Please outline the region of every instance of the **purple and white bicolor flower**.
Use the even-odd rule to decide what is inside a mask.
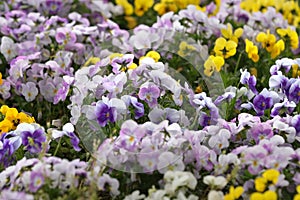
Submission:
[[[142,85],[139,91],[138,95],[140,99],[146,101],[149,105],[152,108],[156,106],[157,104],[157,100],[160,95],[160,90],[155,84],[147,82],[147,83]]]
[[[297,105],[300,101],[300,80],[299,78],[297,79],[290,79],[292,83],[289,88],[288,91],[288,95],[287,95],[289,100],[292,101],[294,101]]]
[[[37,124],[33,123],[30,124],[26,123],[22,123],[18,125],[15,131],[15,133],[20,137],[15,139],[20,140],[21,138],[22,143],[27,150],[31,153],[37,153],[41,152],[43,147],[42,146],[46,141],[46,134],[44,128]]]
[[[90,106],[86,106],[84,112],[86,113],[86,117],[90,120],[97,120],[98,124],[102,127],[106,126],[108,122],[114,123],[122,114],[126,113],[127,109],[125,102],[121,99],[115,98],[110,99],[104,96],[103,95],[102,100],[98,101],[95,105]]]
[[[279,96],[276,92],[272,91],[268,91],[268,90],[264,88],[262,92],[255,96],[253,100],[253,107],[256,112],[258,115],[259,116],[263,115],[265,110],[270,109],[274,104],[279,102],[280,101],[280,97]]]
[[[72,145],[75,150],[75,151],[79,151],[82,149],[79,146],[80,139],[79,141],[79,139],[74,132],[75,129],[74,128],[73,124],[69,123],[68,123],[63,126],[62,131],[57,130],[53,130],[52,133],[52,137],[55,139],[59,138],[65,135],[66,136],[70,138],[70,141]]]
[[[38,172],[32,171],[30,175],[30,179],[31,179],[29,186],[29,190],[32,192],[36,192],[39,188],[41,188],[44,183],[44,177],[42,173],[40,172]]]
[[[243,72],[242,68],[240,71],[241,73],[240,83],[241,83],[248,86],[253,93],[256,94],[258,93],[256,87],[255,88],[256,84],[256,77],[254,75],[250,75],[250,74],[247,70],[246,68]]]
[[[281,114],[285,113],[287,114],[291,114],[294,110],[296,106],[295,102],[291,101],[289,101],[286,97],[283,102],[274,104],[274,105],[271,111],[271,116],[274,117]]]
[[[140,117],[144,116],[144,105],[141,103],[137,101],[139,100],[135,97],[129,95],[125,95],[120,98],[125,102],[125,103],[128,108],[131,104],[135,109],[134,111],[135,117],[135,119],[139,119]]]

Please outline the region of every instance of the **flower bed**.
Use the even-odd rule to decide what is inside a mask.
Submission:
[[[230,0],[211,2],[168,0],[155,1],[125,0],[108,1],[102,0],[56,0],[28,1],[6,1],[0,3],[0,32],[1,36],[0,55],[0,199],[124,199],[129,200],[146,199],[150,200],[171,199],[223,199],[227,200],[242,199],[300,199],[300,95],[299,20],[300,8],[295,1],[266,2],[234,1]]]

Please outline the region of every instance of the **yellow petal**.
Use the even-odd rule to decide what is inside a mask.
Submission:
[[[241,28],[239,28],[235,30],[234,34],[237,38],[241,37],[243,33],[243,29]]]
[[[266,34],[261,32],[256,36],[256,40],[259,42],[264,42],[266,39]]]

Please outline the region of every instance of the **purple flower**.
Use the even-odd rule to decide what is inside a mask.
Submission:
[[[254,108],[257,113],[258,117],[259,116],[263,115],[265,110],[271,108],[271,107],[273,104],[273,99],[270,97],[265,97],[264,95],[260,94],[258,94],[253,100]]]
[[[33,195],[29,194],[27,194],[24,192],[13,191],[7,190],[2,190],[0,195],[0,199],[15,199],[30,200],[34,200],[34,199]]]
[[[59,28],[58,27],[57,32],[55,36],[56,41],[60,44],[64,44],[65,45],[69,44],[73,44],[75,43],[77,39],[76,34],[69,29],[67,28]]]
[[[100,126],[105,127],[108,122],[109,121],[113,123],[116,121],[117,117],[117,112],[115,108],[113,107],[111,107],[103,102],[97,102],[95,112],[95,114],[97,118],[97,122],[98,122]]]
[[[125,103],[128,108],[130,104],[131,105],[135,108],[134,112],[135,116],[135,119],[139,119],[140,117],[144,116],[144,105],[142,103],[138,102],[137,98],[132,96],[126,95],[122,96],[121,98]]]
[[[288,101],[288,100],[286,97],[283,102],[279,103],[276,103],[273,107],[271,111],[271,116],[274,117],[281,114],[285,113],[287,114],[291,114],[295,108],[296,106],[296,104],[292,101]]]
[[[291,125],[296,129],[296,133],[298,137],[300,134],[300,115],[296,115],[294,116],[293,117],[291,121]]]
[[[288,97],[288,98],[290,101],[294,101],[297,105],[299,103],[300,99],[300,79],[296,79],[291,85],[289,88]]]
[[[266,123],[259,123],[251,128],[248,133],[248,137],[254,139],[254,141],[258,144],[260,140],[265,139],[265,138],[270,139],[273,135],[272,126],[270,124]]]
[[[146,86],[142,86],[139,91],[139,93],[138,95],[141,100],[145,100],[149,105],[152,108],[157,105],[157,99],[160,95],[160,89],[155,85],[150,83]]]
[[[111,194],[111,195],[115,196],[119,194],[120,193],[118,189],[119,187],[119,183],[117,179],[113,178],[111,178],[108,174],[104,174],[98,179],[97,184],[99,188],[99,189],[104,190],[108,189]]]
[[[22,143],[25,147],[30,153],[37,153],[41,151],[42,149],[42,143],[46,142],[46,137],[44,129],[41,128],[37,128],[37,129],[33,126],[29,124],[27,124],[28,129],[26,129],[20,133],[22,141]]]
[[[243,72],[241,68],[241,76],[240,83],[241,83],[248,86],[253,93],[256,94],[258,93],[255,87],[256,85],[256,77],[254,75],[250,75],[250,74],[247,70],[246,68]]]
[[[63,136],[64,135],[68,136],[72,145],[75,150],[75,151],[79,151],[82,149],[79,146],[80,141],[79,139],[74,132],[74,126],[70,123],[68,123],[63,126],[62,131],[54,130],[53,129],[52,136],[55,140],[56,139]]]
[[[32,171],[30,175],[31,182],[30,182],[29,186],[29,190],[32,192],[36,192],[44,183],[44,177],[42,173],[38,172]]]

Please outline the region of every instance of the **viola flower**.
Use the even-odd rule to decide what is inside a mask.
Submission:
[[[274,104],[274,105],[271,111],[271,116],[274,117],[278,115],[285,114],[283,113],[290,114],[295,110],[296,106],[295,102],[291,101],[289,101],[286,97],[283,102]]]
[[[258,51],[258,47],[253,44],[253,42],[252,42],[247,39],[245,41],[246,45],[245,50],[247,54],[248,52],[248,58],[252,59],[253,62],[258,62],[259,58]]]
[[[66,45],[69,44],[73,44],[75,43],[77,39],[76,34],[69,29],[70,28],[58,28],[55,36],[56,41],[60,44]]]
[[[288,40],[290,45],[294,50],[297,49],[299,46],[299,39],[298,35],[296,31],[291,29],[289,26],[287,29],[284,29],[280,28],[275,31],[281,36],[282,40],[283,39],[287,42]]]
[[[110,106],[103,102],[97,102],[95,112],[96,118],[97,116],[97,122],[98,122],[100,126],[104,127],[109,121],[113,123],[116,121],[117,117],[117,112],[115,108]]]
[[[17,57],[17,47],[13,40],[10,38],[6,36],[3,36],[1,40],[1,44],[0,49],[1,52],[4,56],[7,62],[11,61],[11,59],[13,59],[16,55]]]
[[[122,6],[125,14],[126,15],[128,16],[133,14],[133,6],[126,0],[116,0],[116,4]]]
[[[270,124],[266,123],[259,123],[251,128],[248,133],[249,138],[253,138],[256,143],[258,144],[260,140],[262,140],[266,138],[269,139],[273,136],[272,126]]]
[[[271,57],[272,59],[275,58],[280,55],[281,52],[284,51],[285,47],[285,44],[283,40],[281,38],[280,40],[276,42],[271,51]]]
[[[221,37],[216,40],[214,48],[214,52],[215,52],[217,56],[221,56],[221,57],[225,58],[225,59],[235,55],[236,53],[237,44],[234,41],[230,40],[227,41],[225,38]]]
[[[294,101],[297,105],[300,101],[300,79],[296,79],[292,84],[289,89],[288,94],[288,98],[290,101]]]
[[[98,186],[100,190],[105,191],[108,189],[111,195],[116,196],[120,194],[119,188],[119,184],[120,185],[118,180],[114,178],[111,178],[108,174],[104,174],[99,178],[98,178],[97,182],[97,186]]]
[[[269,190],[263,193],[255,192],[251,194],[250,199],[251,200],[266,200],[264,199],[273,200],[277,200],[277,196],[276,192]]]
[[[154,2],[154,0],[145,1],[143,0],[136,0],[134,1],[135,9],[135,14],[140,17],[141,16],[143,16],[145,12],[146,12],[153,6]]]
[[[160,15],[162,15],[166,13],[171,11],[175,12],[179,9],[178,8],[174,0],[161,0],[160,3],[156,3],[154,6],[154,10]]]
[[[42,173],[40,172],[38,172],[32,171],[30,175],[30,180],[31,178],[30,182],[29,189],[31,192],[35,192],[39,189],[41,188],[44,183],[44,177]]]
[[[25,98],[27,102],[30,102],[34,100],[38,94],[38,90],[35,83],[31,82],[27,82],[26,84],[22,84],[22,90],[21,92],[22,94]]]
[[[205,75],[210,77],[213,73],[215,71],[219,72],[221,69],[221,68],[225,63],[224,58],[220,56],[214,56],[212,55],[205,61],[204,66],[204,73]]]
[[[44,130],[43,127],[39,127],[38,125],[34,125],[25,123],[21,123],[17,128],[17,132],[18,130],[20,132],[20,136],[22,140],[22,143],[29,152],[34,154],[40,152],[41,152],[43,143],[46,142],[46,135]]]
[[[241,186],[239,186],[235,188],[232,186],[230,186],[229,193],[224,196],[224,200],[234,200],[239,199],[239,198],[242,194],[244,192],[244,188]]]
[[[152,108],[157,105],[157,99],[160,95],[160,90],[155,84],[149,83],[140,87],[140,89],[138,95],[140,99],[146,101],[149,105]]]
[[[68,123],[63,126],[62,131],[54,130],[52,132],[52,137],[55,139],[62,137],[64,135],[70,138],[70,141],[75,151],[79,151],[82,149],[79,146],[80,141],[79,139],[74,132],[74,126],[70,123]]]
[[[276,38],[275,35],[270,33],[270,30],[267,30],[267,33],[261,32],[256,36],[256,41],[261,43],[263,48],[265,48],[268,52],[272,52],[272,50],[276,42]]]
[[[273,101],[272,97],[267,97],[261,94],[258,94],[258,95],[254,97],[253,102],[254,108],[257,113],[258,117],[259,116],[263,115],[265,110],[271,108],[272,104],[273,106]]]
[[[227,29],[221,29],[221,32],[224,38],[228,40],[234,41],[237,45],[238,43],[238,38],[240,38],[241,37],[243,33],[243,29],[241,28],[236,29],[233,33],[232,25],[229,22],[227,25]]]
[[[113,68],[113,72],[116,74],[120,73],[122,71],[126,72],[129,69],[134,69],[138,66],[134,63],[133,64],[134,55],[132,54],[124,54],[126,55],[122,55],[122,57],[116,57],[112,59],[111,64]]]
[[[138,102],[137,98],[132,96],[126,95],[122,96],[121,98],[125,103],[128,108],[131,105],[135,108],[134,112],[135,116],[135,119],[139,119],[140,117],[144,116],[144,105],[142,103]]]

